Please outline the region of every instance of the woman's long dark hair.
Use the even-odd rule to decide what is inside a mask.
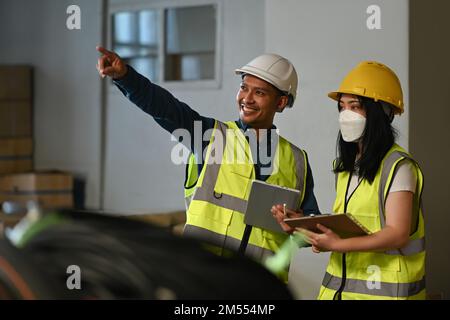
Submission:
[[[350,172],[357,171],[360,177],[365,179],[372,183],[376,175],[382,160],[389,149],[391,148],[395,141],[397,133],[392,126],[388,115],[384,112],[382,104],[378,101],[377,103],[373,99],[357,96],[361,104],[366,110],[366,124],[362,139],[362,151],[360,159],[355,163],[356,156],[358,152],[358,142],[345,142],[342,137],[341,133],[339,132],[337,144],[337,160],[333,170],[336,173],[345,171]]]

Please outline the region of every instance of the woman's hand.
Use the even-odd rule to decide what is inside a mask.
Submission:
[[[286,218],[296,218],[303,217],[303,211],[297,212],[290,209],[286,208],[286,216],[284,213],[284,209],[283,205],[279,204],[272,207],[271,212],[273,216],[277,221],[280,225],[284,231],[290,234],[295,231],[295,228],[293,228],[286,224],[283,220]]]
[[[305,236],[305,240],[312,245],[312,251],[316,253],[322,252],[333,251],[339,252],[339,244],[342,239],[335,233],[331,230],[320,224],[317,224],[317,228],[324,233],[315,233],[306,229],[298,228],[295,230],[301,233]]]

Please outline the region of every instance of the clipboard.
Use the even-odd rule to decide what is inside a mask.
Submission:
[[[271,184],[258,180],[253,180],[245,214],[244,219],[245,224],[275,232],[284,233],[282,228],[273,216],[271,212],[272,206],[286,203],[286,207],[290,209],[294,209],[297,207],[300,196],[300,190],[280,186]]]
[[[298,218],[290,218],[284,219],[285,223],[292,227],[298,227],[309,230],[316,233],[323,233],[316,226],[318,223],[332,230],[336,233],[342,238],[347,238],[367,235],[371,233],[368,229],[363,226],[354,216],[349,213],[344,213],[342,214],[327,214],[315,215]]]

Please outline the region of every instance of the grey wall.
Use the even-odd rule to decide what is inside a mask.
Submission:
[[[410,125],[410,149],[422,168],[425,178],[423,202],[425,215],[427,247],[427,289],[429,294],[435,296],[442,293],[445,299],[450,299],[450,277],[448,273],[450,269],[450,242],[448,238],[450,219],[448,200],[450,193],[450,170],[448,169],[450,131],[449,121],[450,117],[450,82],[449,78],[450,68],[448,61],[450,54],[448,15],[450,11],[450,2],[445,0],[436,0],[431,7],[428,2],[417,0],[411,0],[410,11],[410,91],[411,102]]]
[[[403,86],[406,104],[406,112],[394,121],[394,125],[400,132],[399,143],[407,148],[408,134],[408,0],[393,1],[353,0],[322,0],[318,1],[302,0],[266,0],[266,51],[279,53],[289,58],[295,65],[300,76],[299,97],[293,109],[285,111],[275,122],[285,136],[308,152],[316,184],[315,191],[322,212],[331,212],[334,196],[334,177],[331,171],[331,163],[335,156],[335,145],[338,129],[336,103],[327,97],[327,93],[338,88],[340,82],[347,72],[362,60],[377,60],[391,66],[398,75]],[[312,254],[310,249],[304,249],[299,252],[291,269],[290,281],[300,298],[314,299],[317,295],[328,259],[328,254]],[[381,30],[368,30],[366,26],[366,7],[376,4],[381,7]]]
[[[95,69],[96,54],[95,45],[100,42],[101,30],[101,11],[100,0],[57,1],[51,0],[30,1],[26,0],[0,1],[0,64],[29,64],[34,66],[34,136],[35,146],[34,159],[36,169],[53,169],[68,170],[87,179],[86,193],[87,197],[86,202],[88,206],[95,207],[99,206],[100,157],[100,82]],[[69,31],[66,27],[66,9],[71,3],[81,6],[81,30]]]

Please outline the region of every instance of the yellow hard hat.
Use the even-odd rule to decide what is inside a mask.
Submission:
[[[329,93],[328,96],[338,102],[340,94],[351,94],[374,99],[376,101],[380,100],[391,104],[394,108],[394,114],[402,114],[404,110],[403,95],[401,85],[399,80],[395,73],[388,67],[381,63],[373,61],[363,61],[356,66],[353,70],[349,72],[342,82],[338,90],[339,91]]]

